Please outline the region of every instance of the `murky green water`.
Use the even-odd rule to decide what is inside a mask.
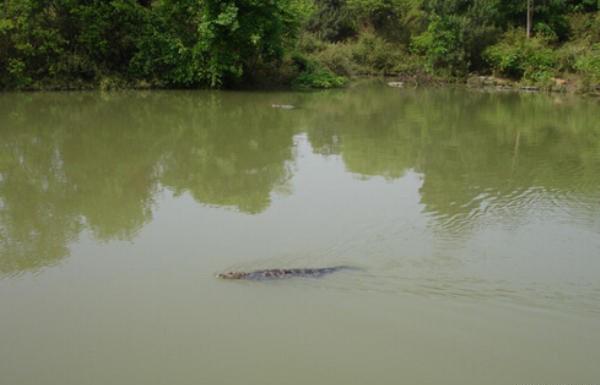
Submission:
[[[0,384],[11,384],[449,384],[596,383],[600,376],[600,105],[596,99],[557,99],[545,95],[445,90],[392,89],[381,85],[364,85],[342,91],[319,93],[199,92],[161,92],[0,94]],[[213,275],[230,269],[251,270],[274,267],[320,267],[340,264],[356,265],[365,271],[343,271],[321,278],[261,282],[216,280]],[[299,105],[295,110],[272,109],[272,103]]]

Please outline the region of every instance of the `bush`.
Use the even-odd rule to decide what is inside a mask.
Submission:
[[[551,77],[557,72],[556,68],[559,62],[557,53],[550,47],[546,38],[540,37],[534,37],[527,39],[524,29],[511,29],[506,32],[498,43],[487,48],[484,52],[484,57],[490,65],[495,73],[508,76],[514,79],[519,79],[523,78],[534,81],[541,81],[546,78]]]
[[[324,69],[314,72],[304,71],[295,78],[292,83],[292,87],[296,89],[311,88],[319,88],[324,89],[342,87],[346,85],[349,79],[343,76],[337,76],[330,71]]]
[[[292,82],[292,87],[297,89],[316,88],[330,88],[341,87],[347,84],[348,80],[345,76],[337,76],[325,67],[317,60],[308,57],[299,53],[295,53],[292,57],[294,63],[298,70],[299,74]]]
[[[428,27],[427,31],[413,39],[412,46],[415,52],[426,56],[426,69],[431,72],[440,72],[447,76],[456,77],[464,77],[468,72],[470,62],[466,51],[463,46],[464,39],[462,21],[456,18],[448,19],[443,19],[437,16],[434,16]]]
[[[113,76],[129,81],[150,81],[170,87],[192,87],[199,86],[218,87],[236,84],[258,63],[281,62],[288,42],[297,36],[302,5],[295,0],[258,1],[250,0],[164,0],[151,2],[147,0],[68,0],[58,1],[36,0],[2,0],[0,6],[0,86],[23,88],[39,82],[53,82],[57,85],[65,84],[74,79],[83,79],[92,84]]]
[[[423,5],[430,15],[428,27],[426,31],[412,39],[412,49],[425,57],[426,69],[430,72],[435,72],[447,77],[464,79],[470,71],[476,71],[484,69],[486,63],[481,60],[482,52],[490,45],[495,43],[501,31],[499,24],[500,15],[498,9],[498,2],[494,0],[467,1],[461,0],[426,0]]]
[[[345,0],[315,0],[315,7],[313,13],[306,23],[305,28],[314,34],[318,38],[325,41],[334,42],[345,40],[356,35],[357,26],[353,16],[348,7]]]
[[[297,50],[304,53],[309,54],[323,50],[330,44],[326,42],[319,39],[312,33],[304,32],[306,33],[302,33],[297,43]]]
[[[44,1],[29,1],[7,0],[0,3],[0,46],[2,50],[0,54],[0,82],[0,87],[4,86],[21,88],[29,86],[37,77],[56,77],[55,61],[63,53],[68,42],[62,37],[53,24],[53,17],[45,11]]]
[[[382,38],[370,32],[365,32],[360,35],[358,40],[351,46],[352,59],[357,65],[357,71],[362,74],[389,75],[397,73],[399,65],[402,61],[405,55],[401,48],[395,46],[387,42]]]
[[[351,45],[346,43],[328,43],[322,50],[315,53],[315,58],[331,71],[337,75],[350,76],[354,75],[356,71],[352,59]]]
[[[408,44],[411,30],[418,28],[419,20],[419,3],[411,0],[348,0],[348,6],[359,21],[359,24],[377,32],[379,35],[392,40]]]
[[[591,48],[586,54],[582,56],[576,61],[575,65],[575,69],[579,71],[583,76],[585,82],[587,86],[600,84],[600,43],[595,43]]]
[[[563,73],[572,73],[577,71],[576,66],[577,61],[583,56],[588,49],[588,44],[585,42],[568,42],[558,49],[556,53],[557,57],[557,68],[558,72]]]

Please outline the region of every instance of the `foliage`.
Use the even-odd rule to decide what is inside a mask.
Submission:
[[[0,89],[160,87],[177,88],[213,87],[239,87],[263,78],[287,82],[304,72],[291,57],[294,52],[304,54],[322,66],[302,75],[301,80],[314,85],[334,85],[334,74],[348,76],[359,74],[390,75],[421,72],[423,66],[431,74],[454,79],[465,79],[469,73],[496,73],[539,82],[546,82],[555,74],[580,74],[589,82],[597,82],[596,67],[597,45],[600,41],[600,3],[596,0],[535,0],[533,10],[533,37],[527,41],[524,30],[527,1],[520,0],[153,0],[1,0],[0,5]]]
[[[396,40],[405,44],[409,42],[410,33],[421,27],[425,18],[424,14],[417,11],[421,3],[421,0],[348,0],[349,7],[355,15],[361,25],[369,27],[367,29],[374,30],[384,37]]]
[[[279,61],[283,58],[286,44],[295,37],[298,30],[302,3],[296,0],[258,1],[252,0],[231,0],[227,1],[207,0],[162,0],[153,2],[128,0],[101,1],[97,0],[7,0],[0,3],[0,46],[3,54],[0,60],[0,84],[6,87],[25,87],[37,80],[82,78],[98,82],[104,77],[113,74],[129,79],[157,80],[161,85],[175,87],[208,86],[213,87],[226,86],[240,82],[245,74],[258,62]]]
[[[293,14],[290,14],[290,1],[282,0],[275,2],[260,2],[249,0],[222,1],[218,0],[206,0],[198,28],[199,34],[198,42],[194,45],[194,51],[204,59],[205,64],[201,76],[213,87],[239,81],[245,69],[250,68],[253,62],[259,59],[270,60],[281,60],[283,56],[285,39],[294,36],[297,25]]]
[[[426,31],[420,35],[413,38],[413,47],[416,52],[425,55],[427,68],[431,71],[440,72],[445,75],[453,77],[464,77],[471,70],[479,70],[483,68],[483,63],[480,58],[483,50],[487,46],[495,41],[500,30],[497,24],[498,15],[497,4],[495,0],[482,0],[476,1],[454,0],[450,1],[430,0],[424,5],[431,15],[430,23]]]
[[[313,57],[334,73],[339,75],[348,76],[353,76],[358,72],[356,68],[357,64],[354,59],[352,54],[353,44],[335,43],[327,43],[319,50],[314,53]]]
[[[484,54],[493,69],[496,73],[508,76],[517,79],[522,77],[539,82],[545,80],[553,75],[554,69],[558,62],[556,52],[548,45],[548,40],[542,37],[537,37],[526,39],[523,29],[511,29],[505,33],[498,43],[488,48]]]
[[[330,70],[336,74],[345,76],[362,75],[393,75],[406,68],[406,63],[411,61],[402,46],[390,43],[383,38],[373,33],[364,31],[356,40],[334,43],[321,42],[310,36],[304,36],[299,47],[300,52],[304,52]]]
[[[357,30],[357,26],[353,16],[345,0],[315,0],[315,7],[311,16],[308,20],[305,26],[306,30],[312,33],[322,40],[331,42],[335,42],[345,40],[355,35]]]
[[[324,88],[322,89],[342,87],[347,84],[348,80],[346,77],[341,76],[337,76],[330,71],[325,69],[313,71],[304,71],[297,76],[292,83],[292,86],[297,89],[308,88]]]
[[[292,57],[298,69],[299,74],[292,82],[292,86],[297,89],[314,88],[330,88],[341,87],[347,84],[348,80],[345,76],[337,76],[325,67],[318,61],[298,53],[296,53]]]
[[[426,59],[426,68],[430,71],[443,71],[452,76],[460,76],[466,74],[469,64],[470,64],[463,45],[464,43],[463,28],[459,20],[444,20],[436,16],[429,25],[427,31],[413,39],[413,46],[416,52],[425,55]]]
[[[390,75],[398,72],[398,67],[403,60],[404,56],[400,48],[387,42],[382,38],[372,33],[364,32],[359,38],[356,43],[351,46],[352,57],[358,67],[358,72],[365,74]]]
[[[0,34],[3,49],[0,61],[0,78],[5,85],[23,87],[31,83],[34,77],[41,76],[55,76],[56,69],[53,64],[64,51],[66,40],[51,28],[47,28],[49,16],[44,12],[44,2],[40,0],[22,2],[18,0],[7,0],[0,4],[1,10]]]
[[[560,53],[561,63],[565,70],[571,72],[575,72],[582,75],[584,88],[591,88],[596,85],[600,84],[600,12],[593,14],[577,13],[571,16],[570,21],[570,26],[572,31],[573,39],[562,47]]]
[[[569,32],[567,15],[570,10],[581,9],[580,5],[583,5],[587,0],[580,1],[560,0],[534,0],[532,13],[533,15],[533,31],[542,34],[564,40],[568,37]],[[519,27],[524,25],[527,3],[525,0],[504,0],[498,2],[498,7],[502,17],[500,20],[504,28],[511,27]]]
[[[596,85],[600,84],[600,43],[597,43],[590,47],[590,48],[586,54],[581,56],[576,62],[574,67],[582,74],[587,85]]]

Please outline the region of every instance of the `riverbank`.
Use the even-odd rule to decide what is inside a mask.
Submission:
[[[509,79],[499,77],[491,76],[471,75],[466,82],[466,86],[470,88],[487,88],[499,90],[516,90],[532,92],[545,92],[569,94],[596,95],[600,96],[600,85],[590,84],[584,81],[581,77],[574,75],[565,78],[555,77],[550,78],[547,82],[541,83],[522,81],[516,81]]]
[[[580,76],[572,75],[565,78],[551,78],[549,82],[541,83],[522,81],[488,75],[471,74],[466,80],[460,80],[445,78],[422,72],[411,74],[400,73],[395,75],[358,75],[346,78],[337,87],[294,87],[293,82],[295,74],[288,69],[277,76],[270,77],[265,74],[254,80],[255,84],[242,86],[236,89],[251,90],[299,90],[303,91],[321,88],[342,88],[358,84],[364,81],[374,81],[381,80],[382,84],[387,84],[392,87],[440,87],[455,86],[473,89],[485,89],[501,91],[513,91],[536,92],[576,95],[600,96],[600,84],[596,85],[587,83]],[[173,89],[158,81],[133,80],[115,76],[106,76],[94,81],[87,81],[76,79],[58,81],[45,79],[17,90],[27,92],[50,91],[86,91],[99,90],[103,91],[136,90],[156,90]]]

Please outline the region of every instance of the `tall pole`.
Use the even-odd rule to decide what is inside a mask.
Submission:
[[[526,33],[528,40],[530,37],[532,20],[532,14],[533,0],[527,0],[527,22]]]

